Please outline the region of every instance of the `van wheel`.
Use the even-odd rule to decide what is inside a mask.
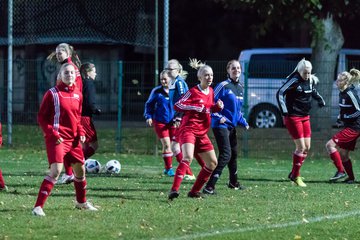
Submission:
[[[249,124],[254,128],[266,128],[281,127],[282,125],[282,120],[281,115],[279,111],[276,107],[269,105],[260,105],[256,107],[255,108],[250,116],[250,120]]]

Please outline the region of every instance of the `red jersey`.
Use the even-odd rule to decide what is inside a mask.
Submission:
[[[208,89],[209,91],[207,93],[203,92],[198,84],[185,93],[174,106],[175,111],[184,112],[184,116],[183,116],[179,130],[180,132],[184,131],[188,131],[192,132],[196,136],[200,136],[205,135],[208,131],[210,127],[211,119],[210,112],[218,112],[222,110],[214,103],[214,95],[213,90],[210,86]]]
[[[84,130],[80,122],[81,118],[82,98],[82,94],[76,86],[68,86],[62,82],[57,85],[57,86],[50,89],[45,93],[38,114],[38,122],[44,133],[45,138],[48,139],[54,137],[55,141],[61,137],[65,140],[73,139],[77,136],[85,136]]]

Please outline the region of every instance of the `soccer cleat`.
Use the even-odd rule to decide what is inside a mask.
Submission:
[[[346,174],[343,172],[341,172],[337,171],[334,176],[329,179],[331,182],[336,182],[336,181],[345,177],[346,177]]]
[[[174,190],[171,190],[168,196],[169,201],[170,200],[173,200],[174,198],[178,198],[179,194],[179,192]]]
[[[237,182],[234,184],[230,182],[229,181],[227,185],[228,187],[228,188],[236,190],[245,190],[246,188],[246,187],[242,185],[238,182]]]
[[[1,191],[7,192],[8,191],[8,187],[6,185],[2,188],[0,188],[0,192]]]
[[[164,169],[163,173],[168,176],[171,177],[175,176],[175,173],[173,169],[171,168],[169,169]]]
[[[34,216],[38,216],[41,217],[45,216],[45,214],[41,206],[36,206],[38,207],[33,208],[32,213]]]
[[[188,180],[189,181],[196,180],[196,176],[194,174],[192,175],[184,175],[183,181],[184,180]]]
[[[193,192],[189,191],[187,196],[191,198],[204,198],[204,195],[200,192]]]
[[[215,189],[211,187],[205,187],[202,192],[204,193],[202,194],[215,195],[216,194]]]
[[[92,211],[98,211],[98,209],[93,206],[92,205],[91,203],[87,202],[83,203],[76,203],[75,207],[78,209],[82,209]]]
[[[299,176],[297,177],[293,180],[298,186],[302,187],[306,187],[307,185],[303,182],[303,178]]]
[[[355,179],[346,178],[343,182],[342,180],[343,183],[350,184],[354,184],[355,183]]]
[[[65,173],[64,173],[61,178],[60,181],[56,182],[59,184],[68,184],[74,181],[74,175],[72,174],[73,175],[68,175]]]

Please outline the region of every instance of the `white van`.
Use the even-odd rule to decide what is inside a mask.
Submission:
[[[276,93],[283,83],[285,79],[294,69],[296,65],[302,58],[311,59],[311,48],[259,48],[257,49],[250,49],[241,51],[239,58],[243,71],[242,80],[247,83],[246,94],[247,92],[248,107],[246,112],[250,126],[257,128],[261,128],[282,127],[282,118],[276,100]],[[338,57],[336,70],[334,74],[335,81],[337,74],[343,71],[347,71],[353,67],[360,69],[360,49],[342,49]],[[338,90],[333,83],[333,95],[331,105],[331,111],[332,119],[335,123],[339,111],[338,104]],[[320,84],[322,83],[320,78]]]

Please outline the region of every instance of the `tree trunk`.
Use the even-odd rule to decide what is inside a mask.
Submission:
[[[331,105],[333,84],[337,73],[335,73],[337,61],[337,56],[343,45],[344,40],[340,25],[335,21],[332,16],[329,16],[324,19],[320,19],[314,24],[316,29],[313,35],[313,50],[312,57],[313,71],[320,80],[316,88],[323,97],[326,103],[325,107],[321,109],[318,109],[317,104],[313,103],[313,109],[311,113],[312,129],[316,131],[327,130],[334,124],[331,120]]]

